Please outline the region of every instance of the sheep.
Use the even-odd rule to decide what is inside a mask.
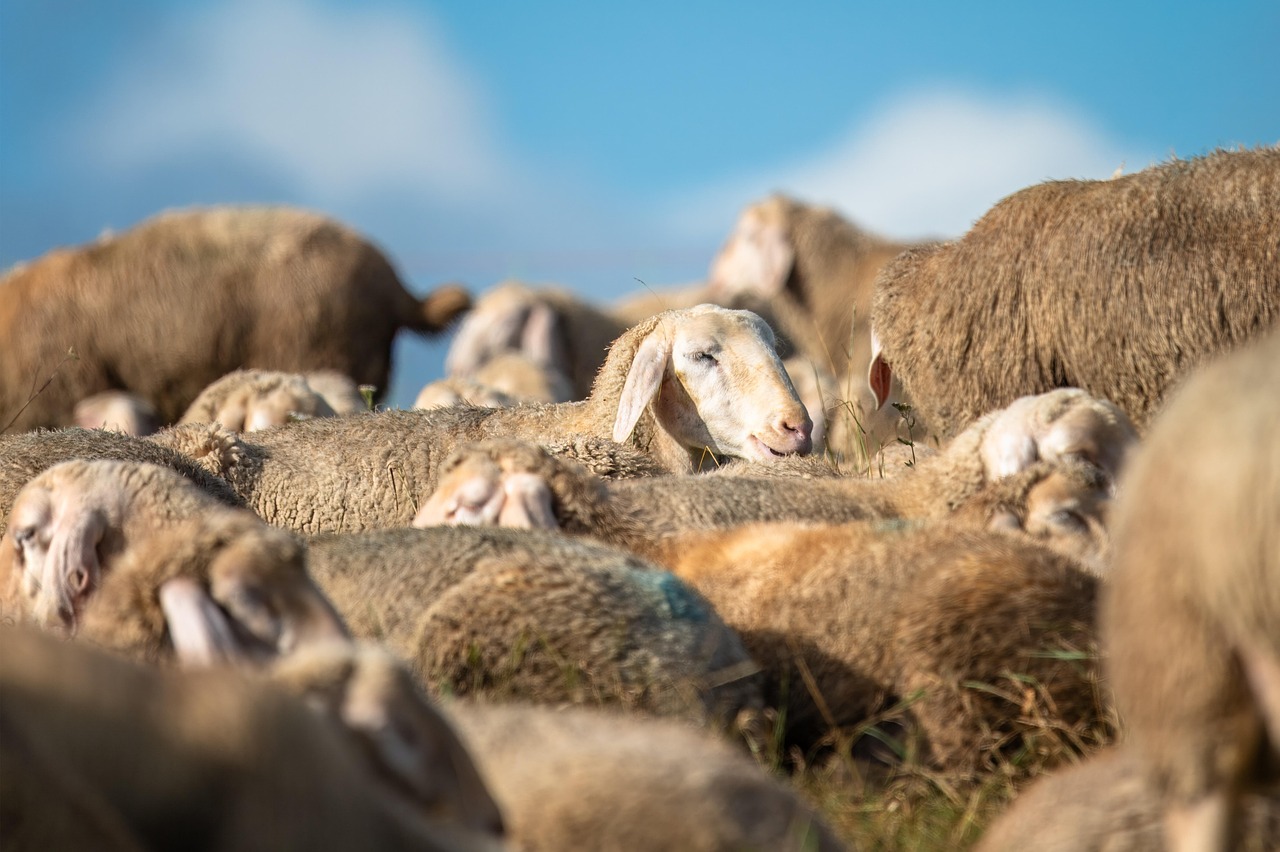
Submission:
[[[779,362],[768,327],[755,315],[708,305],[659,315],[625,333],[613,346],[590,398],[582,402],[497,409],[458,406],[430,411],[395,411],[310,420],[257,433],[245,443],[245,460],[228,473],[229,481],[253,509],[268,521],[300,532],[351,531],[409,525],[418,506],[435,489],[439,463],[460,442],[516,433],[529,439],[562,442],[573,436],[607,439],[649,452],[666,470],[691,470],[720,456],[771,458],[809,452],[812,425]]]
[[[283,690],[230,669],[159,671],[35,631],[0,626],[0,728],[5,751],[16,741],[48,759],[60,787],[85,793],[74,805],[90,801],[101,806],[129,842],[83,848],[184,850],[196,847],[223,852],[372,849],[397,850],[497,850],[499,838],[449,819],[433,820],[368,770],[368,761],[337,725]],[[36,827],[68,819],[67,802],[37,800],[19,819]],[[27,789],[43,780],[5,762],[5,784]],[[13,829],[12,820],[0,821],[0,836]]]
[[[78,401],[73,409],[72,424],[86,429],[103,428],[134,436],[144,436],[153,433],[162,425],[153,406],[141,397],[121,391],[104,391]]]
[[[896,375],[927,422],[943,436],[955,434],[983,412],[1023,395],[1071,385],[1112,400],[1143,430],[1169,390],[1196,365],[1276,324],[1280,309],[1280,147],[1170,161],[1133,174],[1102,181],[1053,181],[1026,188],[1000,201],[959,240],[905,252],[884,268],[877,282],[872,314],[876,352],[871,365],[871,384],[881,402]]]
[[[547,702],[586,701],[621,704],[654,713],[724,721],[760,701],[755,671],[736,636],[727,629],[703,599],[665,571],[615,549],[539,531],[457,528],[405,529],[314,536],[308,543],[308,565],[313,577],[345,617],[355,637],[378,641],[405,660],[426,687],[460,693],[515,695]]]
[[[518,400],[507,393],[470,379],[455,377],[434,380],[424,386],[417,395],[412,406],[413,409],[426,410],[464,405],[491,408],[506,408],[518,404]]]
[[[496,523],[508,502],[525,504],[510,510],[573,534],[595,536],[661,563],[686,532],[774,520],[803,520],[830,523],[872,518],[944,518],[969,505],[960,518],[981,526],[1015,527],[1071,550],[1098,571],[1105,570],[1106,536],[1103,521],[1116,469],[1097,465],[1122,462],[1125,453],[1115,447],[1133,442],[1132,429],[1114,408],[1078,392],[1060,391],[1042,396],[1036,405],[1020,405],[989,415],[953,442],[944,454],[901,477],[882,482],[838,477],[814,477],[798,482],[756,476],[714,477],[665,477],[604,484],[567,460],[553,459],[537,448],[511,440],[486,442],[460,452],[443,465],[439,489],[420,507],[414,526],[450,523]]]
[[[302,374],[257,369],[233,371],[213,382],[200,393],[179,419],[179,423],[217,423],[227,429],[239,432],[256,431],[289,423],[296,419],[335,416],[335,412],[321,395],[312,389]]]
[[[571,401],[579,397],[568,379],[558,368],[548,365],[521,351],[512,350],[496,354],[467,376],[451,376],[426,385],[420,392],[413,407],[418,408],[444,407],[462,402],[491,407],[504,407],[527,402],[550,404]]]
[[[829,400],[833,451],[846,458],[856,457],[862,441],[869,440],[872,451],[898,436],[898,419],[892,411],[877,412],[875,401],[864,381],[870,357],[869,324],[876,273],[899,253],[922,243],[901,243],[874,236],[828,208],[810,205],[778,193],[748,206],[740,215],[734,230],[713,261],[709,277],[710,301],[729,305],[736,299],[750,298],[768,304],[775,329],[795,345],[800,354],[831,372],[846,401]]]
[[[1094,608],[1097,580],[1077,562],[1019,536],[967,528],[953,523],[884,521],[825,526],[762,524],[684,537],[669,559],[673,572],[708,598],[764,670],[766,703],[782,711],[791,740],[808,744],[836,729],[862,724],[897,701],[905,702],[926,744],[928,762],[963,777],[982,769],[1011,740],[1025,750],[1024,765],[1060,758],[1061,742],[1037,742],[1034,734],[1065,729],[1082,738],[1104,735],[1104,721],[1096,686]]]
[[[470,304],[462,287],[442,286],[420,302],[407,292],[387,258],[370,242],[332,219],[289,208],[220,207],[165,212],[127,231],[78,248],[58,250],[9,271],[0,281],[0,332],[7,354],[0,379],[0,431],[69,424],[75,401],[105,390],[126,390],[151,402],[164,423],[174,422],[204,387],[228,371],[243,367],[297,371],[330,369],[386,390],[393,334],[401,327],[434,334]]]
[[[339,617],[306,574],[303,549],[289,533],[269,527],[249,511],[225,506],[174,472],[158,465],[107,460],[75,460],[55,465],[30,481],[19,493],[0,547],[0,610],[17,619],[64,632],[149,662],[176,657],[190,663],[261,658],[327,639],[345,640],[347,633]]]
[[[1042,852],[1163,852],[1167,849],[1161,829],[1160,801],[1144,777],[1140,763],[1129,749],[1108,748],[1078,765],[1052,773],[1018,795],[1011,807],[995,821],[978,843],[977,852],[1017,852],[1032,849]],[[1245,799],[1245,829],[1236,848],[1244,852],[1264,852],[1280,848],[1280,802],[1273,796],[1255,794]]]
[[[507,816],[513,841],[530,852],[571,849],[710,852],[751,849],[832,852],[845,848],[821,819],[791,790],[766,775],[750,758],[706,733],[672,721],[620,716],[587,708],[556,709],[522,705],[487,705],[459,700],[442,705],[489,782]]]
[[[371,756],[371,770],[432,818],[453,820],[468,828],[497,835],[505,831],[501,812],[452,726],[430,702],[401,662],[383,648],[372,644],[328,643],[305,647],[277,660],[264,674],[272,684],[307,701],[345,729],[362,752]]]
[[[553,288],[534,288],[519,281],[505,281],[485,293],[462,321],[451,343],[445,365],[447,376],[463,378],[472,377],[489,361],[505,353],[518,352],[567,378],[577,399],[585,398],[592,390],[597,371],[603,363],[608,346],[632,325],[609,315],[564,290]],[[679,307],[693,308],[696,304]]]
[[[20,489],[35,476],[57,463],[74,459],[111,459],[152,463],[167,466],[190,480],[222,503],[243,507],[243,501],[222,477],[241,460],[241,447],[235,435],[218,427],[202,424],[168,429],[144,439],[107,431],[75,428],[0,435],[0,534]]]
[[[1238,795],[1272,779],[1280,732],[1280,561],[1276,519],[1280,514],[1280,447],[1273,434],[1280,411],[1280,334],[1273,334],[1198,371],[1155,419],[1143,446],[1127,470],[1115,514],[1112,580],[1102,606],[1103,634],[1115,702],[1129,741],[1164,809],[1167,839],[1171,849],[1229,849],[1238,828]],[[1206,422],[1232,424],[1227,439],[1206,441]]]

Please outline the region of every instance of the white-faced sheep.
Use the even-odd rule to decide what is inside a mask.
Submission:
[[[772,458],[809,452],[811,423],[777,357],[769,328],[753,314],[707,306],[657,316],[622,335],[611,349],[591,397],[582,402],[497,409],[464,406],[428,411],[396,411],[306,421],[255,434],[246,445],[246,460],[227,476],[249,505],[270,522],[302,532],[349,531],[407,525],[436,484],[439,463],[459,444],[496,436],[519,435],[533,441],[563,442],[574,435],[606,439],[646,451],[667,469],[688,471],[718,456]]]
[[[1110,680],[1122,726],[1164,808],[1170,849],[1230,849],[1237,830],[1239,793],[1272,780],[1280,734],[1280,489],[1280,445],[1274,433],[1280,418],[1280,336],[1274,335],[1209,365],[1190,380],[1155,420],[1144,444],[1127,471],[1115,519],[1113,575],[1102,613]],[[1206,440],[1208,423],[1230,423],[1232,432],[1223,439]]]
[[[5,340],[6,356],[0,376],[0,431],[69,424],[75,402],[105,390],[127,390],[151,402],[163,422],[173,422],[205,386],[231,370],[248,367],[294,371],[335,370],[385,391],[393,337],[399,328],[436,333],[470,303],[465,291],[455,286],[442,287],[420,302],[406,290],[386,257],[366,239],[329,218],[293,209],[224,207],[167,212],[127,231],[78,248],[54,251],[9,271],[0,281],[0,339]]]
[[[750,758],[704,732],[669,720],[646,719],[581,708],[556,709],[519,705],[491,706],[459,701],[443,707],[472,753],[505,813],[513,841],[530,852],[572,849],[707,852],[736,852],[740,850],[777,850],[781,852],[836,852],[844,847],[819,817],[791,790],[766,775]]]
[[[1048,182],[1019,191],[998,203],[957,242],[905,252],[885,268],[876,286],[872,323],[878,348],[871,374],[873,388],[883,397],[896,374],[927,422],[943,436],[954,434],[983,413],[1023,395],[1074,385],[1116,402],[1142,429],[1175,383],[1199,363],[1275,325],[1280,308],[1280,147],[1248,151],[1218,152],[1194,160],[1174,161],[1110,180]]]
[[[16,742],[55,772],[55,788],[75,791],[101,808],[125,839],[112,845],[75,848],[187,850],[196,846],[216,852],[290,852],[363,849],[427,852],[496,850],[502,847],[493,833],[468,828],[461,820],[432,819],[368,769],[368,759],[338,726],[283,690],[231,670],[161,671],[34,631],[4,626],[0,634],[0,728],[6,753]],[[29,826],[80,819],[85,812],[56,799],[32,802],[37,806],[0,823],[0,837]],[[27,765],[5,762],[4,787],[48,786],[47,777],[27,775]],[[6,817],[15,798],[5,796]]]
[[[100,460],[59,463],[30,481],[19,493],[0,547],[0,609],[11,617],[68,633],[147,661],[174,656],[193,662],[252,659],[283,653],[311,642],[346,638],[343,623],[306,574],[303,547],[288,533],[268,526],[247,510],[227,507],[169,469],[149,464]]]
[[[517,281],[506,281],[485,292],[462,321],[451,343],[445,366],[449,377],[474,379],[487,363],[505,354],[519,353],[538,365],[566,378],[573,390],[573,398],[580,399],[589,394],[609,346],[633,324],[618,319],[563,290],[555,288],[535,288]],[[696,303],[678,306],[683,309],[695,307]]]
[[[158,464],[172,469],[227,505],[243,506],[243,502],[223,477],[240,460],[241,452],[236,435],[220,428],[202,424],[171,428],[144,439],[109,431],[74,428],[62,430],[38,431],[0,436],[0,532],[20,489],[39,473],[60,462],[76,459],[108,459]]]
[[[871,349],[869,329],[874,282],[882,267],[911,244],[887,240],[864,231],[829,208],[810,205],[779,194],[749,205],[741,214],[733,232],[712,263],[709,281],[710,301],[727,305],[745,297],[768,305],[768,315],[776,330],[811,362],[829,371],[840,393],[827,399],[827,418],[831,423],[831,449],[848,460],[874,455],[880,444],[894,442],[900,417],[893,411],[878,408],[865,380]],[[922,426],[913,437],[923,436]]]
[[[417,513],[415,525],[500,523],[509,511],[540,525],[551,523],[569,533],[597,537],[661,562],[687,531],[732,527],[758,521],[797,520],[831,523],[870,518],[937,518],[956,516],[973,525],[1020,529],[1048,542],[1058,541],[1099,571],[1105,566],[1106,536],[1101,519],[1112,490],[1111,476],[1096,465],[1120,459],[1133,434],[1125,419],[1110,406],[1076,392],[1059,391],[1039,398],[1040,405],[1019,406],[989,416],[955,440],[942,455],[899,477],[883,481],[828,476],[793,480],[754,476],[668,477],[604,483],[567,460],[551,458],[541,449],[513,440],[487,442],[459,452],[442,467],[440,487]],[[1046,408],[1057,413],[1052,419],[1041,416]]]
[[[220,378],[201,391],[179,419],[179,423],[216,423],[227,429],[239,432],[256,431],[286,424],[298,419],[335,416],[335,412],[323,397],[309,386],[306,377],[300,374],[256,369],[234,371]]]
[[[740,642],[701,597],[673,576],[633,556],[604,546],[537,531],[442,528],[315,536],[308,544],[311,575],[344,615],[355,636],[380,641],[406,661],[426,686],[454,692],[523,697],[530,700],[617,703],[662,714],[730,720],[739,709],[759,704],[758,680]]]
[[[1055,771],[1018,795],[1009,809],[996,820],[977,845],[977,852],[1162,852],[1168,851],[1161,823],[1161,803],[1132,751],[1124,748],[1106,749],[1076,766]],[[1266,852],[1280,848],[1280,801],[1274,795],[1254,794],[1244,798],[1244,826],[1235,849],[1241,852]]]

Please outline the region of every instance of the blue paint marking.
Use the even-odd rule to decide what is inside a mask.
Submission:
[[[660,594],[667,604],[672,618],[703,624],[709,620],[710,614],[707,604],[686,584],[668,571],[636,570],[633,573],[634,582],[639,586]]]

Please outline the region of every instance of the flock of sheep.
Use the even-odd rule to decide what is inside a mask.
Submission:
[[[1028,785],[978,842],[983,850],[1205,850],[1280,846],[1280,474],[1280,194],[1280,148],[1257,148],[1168,163],[1106,181],[1052,181],[1009,195],[954,242],[906,245],[875,238],[828,210],[776,196],[746,209],[701,285],[594,306],[564,291],[507,281],[474,301],[455,284],[415,300],[379,249],[333,220],[295,210],[230,208],[166,213],[123,233],[43,256],[0,277],[0,843],[5,849],[832,850],[858,847],[786,778],[787,756],[842,751],[869,765],[916,763],[958,788],[1007,772]],[[440,381],[425,387],[414,410],[377,410],[398,328],[438,334],[463,313]]]

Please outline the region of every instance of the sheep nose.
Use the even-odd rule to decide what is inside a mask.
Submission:
[[[806,415],[801,418],[781,419],[775,427],[778,433],[788,443],[791,452],[802,455],[807,454],[812,451],[812,436],[813,424],[811,419]]]

